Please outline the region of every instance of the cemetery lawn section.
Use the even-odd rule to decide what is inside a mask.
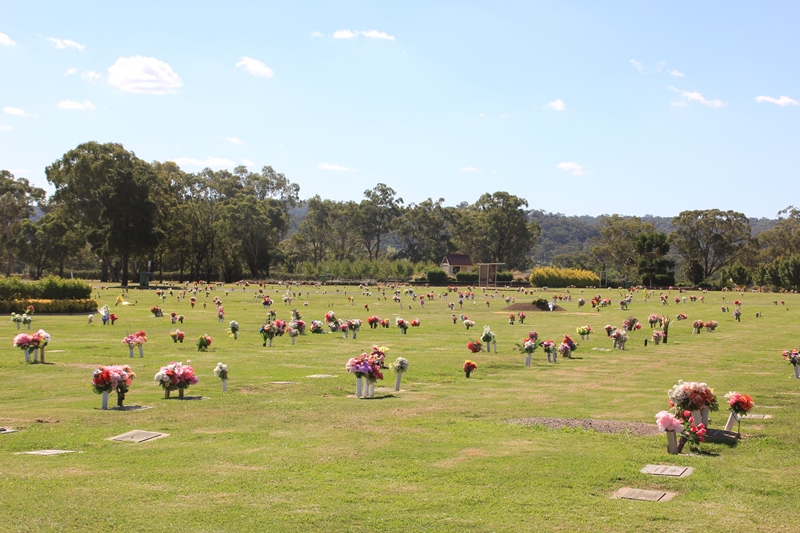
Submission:
[[[12,321],[1,322],[0,425],[19,431],[0,435],[0,531],[251,532],[385,531],[472,532],[562,531],[730,531],[771,532],[800,530],[795,498],[800,482],[800,385],[781,351],[800,346],[800,295],[672,291],[665,307],[656,293],[635,292],[629,310],[619,309],[619,289],[571,289],[572,300],[559,302],[563,312],[527,311],[525,323],[510,325],[505,296],[519,303],[570,293],[565,288],[525,293],[509,290],[477,295],[459,310],[458,296],[442,287],[416,289],[417,299],[401,292],[399,305],[377,288],[310,286],[294,287],[292,304],[282,302],[286,287],[265,285],[279,319],[288,320],[295,307],[308,327],[292,347],[289,336],[275,338],[271,348],[263,347],[259,329],[267,316],[253,286],[226,285],[198,295],[194,310],[187,296],[178,303],[177,290],[162,303],[154,291],[130,290],[125,299],[134,305],[114,305],[121,288],[99,290],[91,294],[120,318],[113,327],[80,315],[34,314],[31,332],[42,328],[51,335],[46,364],[26,364],[21,350],[11,346],[18,329]],[[711,428],[722,429],[729,415],[723,395],[732,390],[750,395],[757,404],[752,412],[773,418],[742,420],[740,441],[734,446],[704,443],[679,455],[667,455],[665,434],[612,433],[572,427],[512,424],[508,420],[538,417],[606,421],[655,426],[655,413],[668,408],[667,392],[678,380],[707,382],[717,395],[721,410],[711,413]],[[348,359],[375,345],[388,346],[387,364],[402,356],[410,361],[399,392],[394,392],[395,375],[387,368],[373,399],[355,399],[355,377],[344,370]],[[150,409],[103,411],[90,383],[93,369],[108,364],[130,364],[136,375],[124,404]],[[573,358],[548,364],[540,347],[527,368],[515,346],[534,329],[542,340],[571,336],[580,345]],[[171,361],[189,362],[201,380],[185,392],[203,400],[166,400],[153,375]],[[364,322],[355,340],[339,333],[310,334],[310,324],[332,309],[340,319],[359,318]],[[636,316],[644,327],[632,333],[624,351],[612,349],[603,325],[620,326],[628,316]],[[630,501],[610,497],[622,487],[677,493],[670,502]],[[647,319],[652,312],[672,317],[667,344],[653,345]],[[480,337],[485,324],[497,335],[497,353],[470,353],[465,344]],[[646,464],[694,467],[688,478],[670,478],[639,473]],[[113,442],[109,438],[135,429],[166,433],[170,436],[138,444]],[[145,330],[144,358],[130,358],[122,337]],[[219,361],[229,365],[228,392],[223,393],[213,370]],[[692,335],[692,320],[718,320],[717,331]],[[394,323],[397,316],[422,323],[404,336]],[[77,452],[53,456],[20,455],[22,451],[59,449]],[[367,317],[390,318],[391,328],[369,329]],[[614,303],[597,311],[587,303],[597,293]],[[214,339],[207,352],[199,352],[194,344],[203,333]],[[479,364],[468,380],[461,368],[467,358]],[[582,342],[575,328],[589,324],[595,333]],[[177,327],[187,334],[184,343],[173,343],[169,333]],[[704,296],[704,302],[674,303],[674,296]],[[225,331],[231,319],[240,323],[238,341]],[[477,325],[468,331],[451,314],[465,315]],[[213,297],[222,299],[226,319],[219,323]],[[741,323],[733,319],[734,300],[742,301]],[[169,312],[185,315],[184,324],[172,325]],[[421,307],[418,296],[429,292],[436,294]],[[163,318],[150,313],[152,305],[163,307]]]

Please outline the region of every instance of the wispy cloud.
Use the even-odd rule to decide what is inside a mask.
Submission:
[[[233,144],[240,145],[245,145],[244,141],[243,141],[237,137],[233,136],[235,137],[226,137],[227,141]]]
[[[242,158],[241,163],[247,167],[251,167],[255,166],[255,163],[252,161],[248,159],[243,159]]]
[[[669,71],[669,74],[676,77],[683,77],[686,75],[676,69],[673,69]]]
[[[639,72],[644,74],[647,73],[654,73],[661,72],[664,66],[664,62],[662,61],[658,63],[653,67],[648,67],[644,65],[640,62],[634,59],[630,59],[630,64]]]
[[[357,31],[353,31],[344,29],[346,30],[339,30],[335,32],[332,37],[335,39],[352,39],[361,35],[368,38],[374,39],[391,40],[395,40],[395,37],[386,33],[375,30]]]
[[[754,99],[760,103],[765,102],[770,103],[781,106],[789,106],[787,105],[798,106],[798,101],[787,96],[781,96],[778,98],[767,96],[758,96]]]
[[[14,116],[28,116],[28,114],[24,109],[7,106],[3,107],[3,112],[6,114]]]
[[[182,157],[181,158],[172,159],[178,166],[187,166],[205,168],[205,167],[216,168],[226,167],[226,168],[238,166],[234,161],[225,158],[209,157],[203,160],[194,158]]]
[[[108,83],[124,91],[129,92],[159,95],[176,92],[183,84],[180,78],[168,64],[153,57],[135,56],[131,57],[120,57],[108,70]]]
[[[12,126],[8,125],[0,125],[0,131],[10,131],[13,129]]]
[[[459,172],[468,173],[477,173],[482,171],[479,168],[475,167],[464,167],[459,170]]]
[[[83,71],[80,76],[84,81],[91,82],[95,82],[100,80],[104,77],[101,73],[93,71]]]
[[[252,75],[260,77],[273,77],[273,70],[269,68],[266,64],[256,59],[244,56],[236,63],[236,68],[241,67]]]
[[[7,34],[1,33],[0,34],[0,45],[8,46],[12,46],[16,44]]]
[[[556,111],[562,111],[566,108],[566,104],[560,99],[557,99],[547,104],[546,107]]]
[[[70,68],[65,72],[64,77],[70,76],[75,74],[77,72],[77,68],[73,68],[75,67],[71,68]]]
[[[322,33],[318,31],[315,31],[310,34],[311,36],[316,38],[321,37],[323,37],[323,35]]]
[[[588,175],[589,171],[584,168],[583,166],[573,162],[563,162],[556,165],[556,169],[557,168],[564,171],[569,173],[574,176]]]
[[[83,102],[79,102],[70,100],[65,100],[58,102],[57,107],[61,109],[69,110],[92,111],[96,109],[94,105],[88,100],[84,100]]]
[[[679,93],[683,99],[682,101],[673,103],[673,105],[677,105],[679,106],[684,105],[688,102],[697,102],[711,108],[725,107],[727,104],[718,99],[706,99],[701,93],[694,91],[687,91],[678,89],[670,85],[667,89]]]
[[[356,172],[358,169],[349,168],[341,165],[328,163],[319,163],[317,166],[318,169],[328,171],[351,172]]]
[[[55,47],[59,49],[74,48],[82,52],[85,48],[85,45],[79,43],[68,39],[60,39],[52,37],[45,38],[52,43],[53,43]]]

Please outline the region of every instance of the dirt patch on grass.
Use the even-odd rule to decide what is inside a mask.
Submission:
[[[635,436],[651,436],[658,435],[660,432],[656,425],[638,422],[626,422],[609,420],[587,419],[573,419],[557,418],[533,417],[531,418],[526,418],[507,420],[507,423],[519,425],[540,425],[552,429],[576,428],[611,434],[631,434]]]
[[[511,311],[550,312],[549,308],[543,309],[536,306],[530,303],[515,303],[503,308],[503,311]],[[565,311],[565,309],[557,305],[554,307],[554,311]]]

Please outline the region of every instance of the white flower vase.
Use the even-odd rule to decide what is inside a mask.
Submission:
[[[401,382],[402,376],[402,372],[398,372],[396,377],[395,388],[394,390],[396,391],[400,391]]]
[[[620,350],[624,350],[625,348],[625,342],[620,342],[619,344],[619,348]]]
[[[531,365],[531,354],[526,354],[524,361],[524,365],[527,367],[530,367]]]
[[[41,358],[40,362],[43,363],[45,363],[45,346],[41,346]]]
[[[349,330],[344,330],[344,338],[347,339],[349,338]]]
[[[694,420],[694,424],[698,426],[701,422],[708,429],[709,412],[709,408],[704,406],[697,410],[693,410],[691,413]]]
[[[795,378],[800,379],[800,366],[796,365],[793,365],[794,372]]]
[[[132,346],[129,346],[129,357],[132,358],[134,357],[133,348]]]
[[[655,337],[654,340],[655,345],[659,345],[661,341],[661,338],[659,337]]]
[[[25,348],[24,347],[23,351],[26,362],[26,363],[30,363],[31,361],[30,357],[30,353],[29,349]]]
[[[39,349],[38,347],[33,349],[33,363],[38,363],[39,361]]]
[[[734,424],[735,423],[740,421],[739,417],[733,412],[731,412],[725,426],[725,431],[732,431]]]
[[[296,337],[295,336],[291,336],[291,345],[295,345],[295,343]]]
[[[238,340],[238,331],[235,331],[233,332],[234,340]]]
[[[30,330],[31,328],[31,324],[29,321],[27,324],[27,329]]]
[[[496,341],[493,341],[494,354],[495,353],[497,353],[497,345]]]
[[[612,350],[613,349],[617,348],[618,342],[619,341],[615,340],[613,342]]]
[[[674,455],[678,455],[678,447],[676,435],[676,431],[666,431],[667,441],[667,445],[668,453]]]
[[[107,410],[108,408],[109,391],[103,391],[102,394],[102,407],[101,405],[102,410]]]
[[[19,330],[21,326],[21,323],[20,322],[16,322],[16,329]]]
[[[142,345],[139,345],[138,348],[140,358],[142,358],[144,357],[143,353],[143,349]]]
[[[269,338],[268,341],[268,347],[272,347],[273,339],[274,338]]]
[[[175,317],[172,317],[171,319],[171,323],[174,324],[176,324],[177,320]]]
[[[367,384],[367,395],[365,395],[369,398],[374,398],[375,382],[373,381],[369,381],[368,379]]]
[[[222,390],[223,392],[227,392],[228,387],[227,386],[227,379],[222,379]]]
[[[358,398],[362,397],[362,377],[358,376],[356,378],[356,397]]]

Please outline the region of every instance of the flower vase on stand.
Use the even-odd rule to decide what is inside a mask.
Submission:
[[[375,383],[377,383],[373,380],[367,379],[366,382],[366,392],[365,397],[368,398],[374,398]]]
[[[359,398],[362,396],[362,377],[360,376],[356,376],[356,397]]]
[[[138,348],[139,354],[141,359],[142,358],[144,357],[143,353],[143,349],[142,345],[139,345]]]
[[[183,399],[184,397],[184,392],[185,388],[180,388],[178,389],[179,395],[179,399]]]
[[[227,379],[223,379],[222,382],[222,390],[223,392],[227,392]]]
[[[125,393],[121,392],[117,392],[117,406],[118,408],[122,408],[125,397]]]
[[[524,365],[527,367],[530,367],[531,363],[531,354],[527,354],[525,357],[524,361]]]
[[[38,363],[39,349],[38,347],[33,349],[33,354],[32,352],[33,358],[32,362],[34,363]]]
[[[397,391],[400,391],[400,388],[402,376],[402,372],[398,372],[396,378],[395,389],[393,390]]]
[[[701,423],[708,429],[709,409],[706,405],[698,410],[691,411],[695,426]]]
[[[291,345],[295,345],[295,341],[296,337],[295,336],[291,336]]]
[[[497,353],[497,345],[496,341],[493,341],[494,354],[495,353]]]
[[[796,365],[793,365],[795,378],[798,379],[800,379],[800,366]]]
[[[134,357],[133,348],[131,345],[129,348],[129,354],[130,358],[132,358]]]
[[[669,454],[677,455],[679,452],[676,435],[676,431],[666,431],[668,450]]]
[[[30,363],[31,361],[29,348],[24,348],[23,351],[26,362],[26,363]]]
[[[732,431],[735,422],[739,422],[740,424],[740,419],[736,413],[732,412],[731,412],[725,426],[725,431]]]
[[[164,390],[164,399],[169,399],[170,397],[170,389],[166,388]]]
[[[107,410],[108,408],[109,391],[103,391],[102,394],[102,400],[101,409],[103,410]]]
[[[45,346],[41,346],[41,357],[40,361],[43,365],[45,362]]]

